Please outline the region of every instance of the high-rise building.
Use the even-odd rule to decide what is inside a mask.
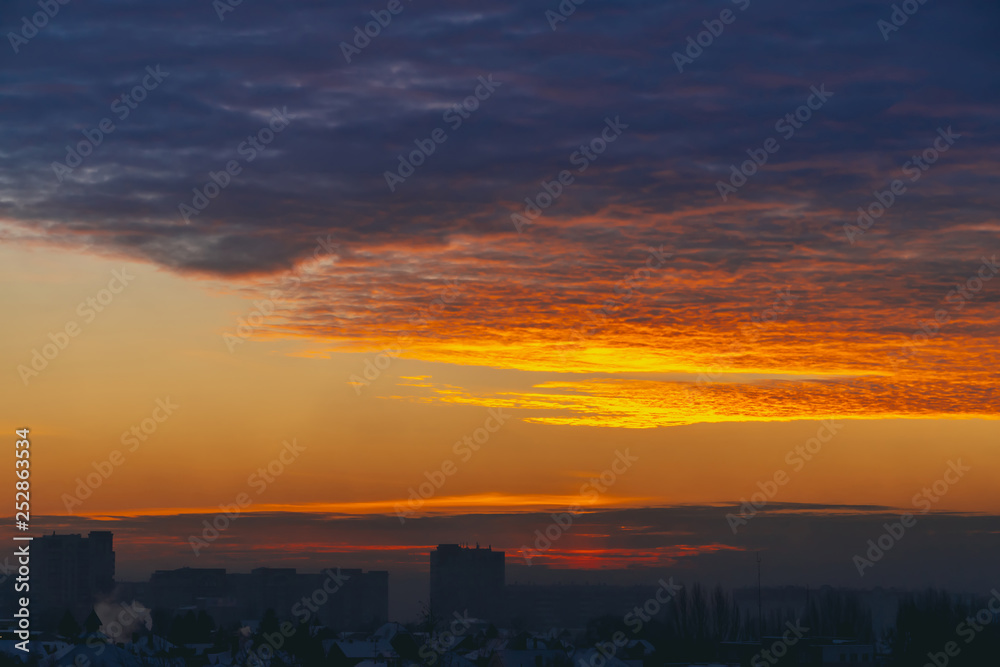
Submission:
[[[337,584],[336,590],[329,595],[329,601],[320,606],[319,617],[327,626],[344,631],[373,630],[388,621],[388,571],[372,571],[364,572],[360,569],[338,569],[334,568],[315,576],[310,593],[315,598],[320,590],[326,591]]]
[[[89,569],[88,576],[91,589],[102,593],[111,591],[114,587],[115,568],[116,564],[113,546],[113,533],[109,531],[90,531],[86,540],[89,559]]]
[[[473,548],[452,544],[440,544],[430,555],[430,608],[433,615],[441,620],[450,617],[455,613],[495,622],[505,620],[505,555],[503,551],[494,551],[489,547],[482,550],[478,544]]]
[[[41,614],[53,618],[59,617],[68,610],[78,615],[88,614],[99,595],[112,593],[115,583],[115,555],[113,549],[113,533],[105,531],[91,531],[86,538],[78,534],[40,536],[31,542],[32,567],[32,602]]]

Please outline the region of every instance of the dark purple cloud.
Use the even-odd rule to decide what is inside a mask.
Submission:
[[[909,156],[927,146],[940,126],[953,126],[964,138],[926,178],[901,199],[866,241],[886,232],[910,235],[990,220],[995,210],[999,54],[993,46],[1000,10],[977,2],[927,3],[886,41],[875,23],[892,12],[890,3],[856,2],[834,7],[753,1],[742,12],[735,3],[587,2],[552,31],[544,13],[559,3],[502,3],[473,8],[461,2],[410,3],[348,64],[340,46],[383,5],[242,2],[220,20],[210,1],[70,3],[24,44],[2,50],[0,215],[29,235],[51,242],[142,257],[179,271],[238,274],[283,270],[312,251],[317,233],[331,233],[354,249],[388,241],[440,245],[453,233],[512,235],[509,214],[567,164],[570,154],[599,133],[606,116],[619,116],[630,127],[547,214],[553,221],[588,215],[609,206],[650,214],[717,206],[716,181],[775,133],[775,121],[804,103],[812,86],[824,84],[835,94],[733,198],[736,202],[798,207],[802,214],[828,212],[829,229],[805,228],[794,220],[746,218],[738,212],[706,216],[713,260],[736,266],[758,260],[726,228],[738,224],[762,256],[795,242],[843,246],[840,227],[876,187],[884,188]],[[271,109],[287,107],[292,123],[201,213],[186,225],[177,207],[234,158],[245,138],[263,128]],[[448,128],[448,139],[392,194],[382,174],[436,128]],[[117,128],[60,184],[51,166],[107,116]],[[726,7],[737,17],[681,74],[672,57]],[[447,108],[474,93],[478,77],[491,74],[503,84],[454,131],[441,118]],[[111,105],[157,65],[170,74],[124,120],[116,118]],[[21,31],[22,17],[40,11],[36,2],[16,1],[0,9],[4,32]],[[593,240],[608,255],[621,256],[628,248],[611,237]],[[869,261],[872,243],[844,256],[847,263]],[[695,234],[677,240],[694,251],[705,239]],[[982,239],[966,234],[952,248],[982,245]],[[645,228],[638,236],[651,242],[657,230]],[[572,228],[543,234],[572,235]]]

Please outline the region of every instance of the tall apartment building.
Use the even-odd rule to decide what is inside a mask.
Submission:
[[[91,531],[86,538],[78,534],[62,535],[53,534],[37,537],[31,542],[32,574],[31,584],[32,602],[40,613],[49,617],[59,617],[68,610],[81,617],[89,613],[94,603],[100,595],[112,593],[115,583],[115,554],[113,548],[113,533],[106,531]]]
[[[467,612],[470,617],[497,622],[505,620],[505,552],[494,551],[490,548],[481,549],[478,544],[474,548],[453,544],[440,544],[430,555],[430,608],[433,615],[441,619],[451,618],[456,613],[463,615]]]

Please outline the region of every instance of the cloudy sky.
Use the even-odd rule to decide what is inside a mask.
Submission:
[[[260,525],[287,526],[291,552],[369,553],[374,544],[410,554],[385,563],[422,568],[432,543],[479,540],[515,553],[548,524],[547,511],[581,503],[610,520],[557,543],[535,562],[550,567],[620,568],[626,551],[642,566],[669,567],[758,548],[795,551],[786,531],[758,516],[733,535],[725,515],[782,471],[788,476],[766,507],[795,517],[843,535],[836,567],[857,578],[850,556],[879,534],[871,513],[914,511],[914,498],[959,460],[971,469],[932,503],[956,556],[997,545],[998,334],[1000,323],[998,144],[1000,8],[969,0],[925,3],[908,16],[887,3],[637,2],[358,3],[104,0],[49,8],[19,0],[0,6],[7,44],[0,48],[0,267],[4,280],[4,425],[32,428],[39,530],[110,524],[119,534],[120,568],[139,578],[142,553],[174,554],[164,566],[203,563],[253,546]],[[239,521],[198,557],[188,545],[202,520],[243,493],[254,501]],[[895,583],[931,581],[946,555],[937,550],[922,564],[895,569]],[[636,461],[593,494],[582,490],[628,449]],[[278,458],[287,441],[301,447],[268,482],[251,476]],[[445,468],[445,481],[418,503],[404,503]],[[678,507],[696,507],[698,520],[676,530]],[[974,562],[962,586],[976,586]]]

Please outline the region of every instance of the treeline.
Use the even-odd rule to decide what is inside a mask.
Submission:
[[[934,664],[952,667],[978,667],[997,664],[1000,650],[1000,594],[995,588],[990,596],[971,599],[960,599],[946,592],[933,590],[905,597],[900,603],[895,626],[887,635],[892,656],[890,664],[894,666]]]
[[[624,618],[606,615],[589,623],[586,632],[586,643],[594,645],[604,642],[621,630],[630,639],[645,639],[654,646],[655,653],[648,662],[653,665],[668,662],[703,662],[723,658],[722,643],[727,642],[757,642],[761,636],[768,637],[779,636],[796,624],[808,628],[807,636],[848,638],[867,643],[874,641],[871,611],[857,592],[825,589],[810,596],[808,604],[782,606],[777,608],[771,602],[760,619],[756,605],[738,604],[732,595],[718,586],[710,591],[697,584],[679,590],[666,605],[664,609],[635,632],[635,624],[628,628]]]

